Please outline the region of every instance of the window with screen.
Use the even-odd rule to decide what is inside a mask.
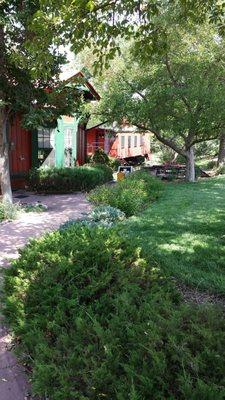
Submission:
[[[124,149],[125,147],[125,136],[121,136],[121,149]]]
[[[131,136],[128,136],[128,148],[131,148]]]
[[[38,148],[41,149],[50,149],[52,148],[51,143],[51,135],[52,129],[41,128],[39,129],[38,130]]]
[[[137,147],[137,135],[135,135],[134,138],[134,147]]]
[[[64,143],[66,149],[67,148],[72,148],[72,142],[73,134],[73,130],[72,128],[69,128],[65,129]]]

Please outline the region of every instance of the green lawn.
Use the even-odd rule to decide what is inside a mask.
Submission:
[[[225,177],[219,177],[202,180],[195,184],[185,183],[174,183],[166,184],[166,189],[164,194],[158,201],[139,216],[132,218],[124,228],[132,240],[135,238],[150,258],[155,260],[166,273],[182,281],[199,289],[217,293],[225,294]]]

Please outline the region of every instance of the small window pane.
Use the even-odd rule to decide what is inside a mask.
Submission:
[[[65,148],[72,148],[72,141],[73,133],[73,129],[69,128],[68,127],[65,131],[65,141],[64,139]]]
[[[137,135],[135,135],[134,138],[134,147],[137,147]]]
[[[121,148],[122,150],[125,146],[125,136],[121,136]]]
[[[51,131],[53,130],[49,129],[42,128],[38,129],[38,148],[41,149],[50,149],[52,147],[50,141]]]
[[[128,136],[128,148],[131,148],[131,136]]]

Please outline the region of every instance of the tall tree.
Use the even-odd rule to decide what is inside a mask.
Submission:
[[[54,23],[49,21],[47,15],[39,21],[40,5],[40,0],[4,0],[0,2],[0,174],[1,190],[4,201],[12,202],[12,194],[10,182],[9,168],[8,137],[7,126],[11,117],[17,112],[22,113],[24,126],[31,128],[36,127],[47,121],[52,121],[63,113],[70,113],[72,105],[77,100],[76,95],[71,96],[71,90],[63,87],[59,80],[60,67],[66,58],[57,51],[58,39]]]
[[[195,180],[194,156],[194,148],[195,144],[211,139],[217,138],[223,130],[225,118],[224,76],[225,72],[224,44],[208,26],[206,35],[205,30],[198,28],[195,33],[189,33],[179,28],[167,31],[167,51],[156,53],[147,61],[138,56],[136,47],[134,54],[128,53],[123,62],[114,63],[116,67],[113,74],[113,69],[107,73],[108,77],[108,84],[103,83],[102,101],[100,105],[104,119],[121,122],[124,118],[141,129],[150,130],[158,140],[186,158],[187,170],[187,178],[190,182]]]
[[[219,139],[220,139],[219,142],[219,148],[218,155],[217,166],[220,167],[225,165],[225,133],[223,132],[222,132]]]

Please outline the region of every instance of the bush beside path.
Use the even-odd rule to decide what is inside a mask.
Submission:
[[[47,211],[42,213],[25,213],[17,220],[0,224],[0,268],[6,268],[10,263],[10,259],[14,259],[18,257],[18,250],[24,246],[28,242],[30,238],[41,236],[45,232],[54,230],[69,219],[74,219],[82,217],[84,213],[90,212],[91,207],[83,194],[77,193],[78,194],[45,196],[37,196],[31,195],[23,200],[33,204],[39,201],[48,207]],[[27,381],[26,375],[22,367],[18,365],[15,357],[10,349],[11,338],[4,325],[1,316],[0,337],[0,400],[17,400],[32,399],[29,395],[29,385]],[[1,273],[0,277],[2,281]]]

